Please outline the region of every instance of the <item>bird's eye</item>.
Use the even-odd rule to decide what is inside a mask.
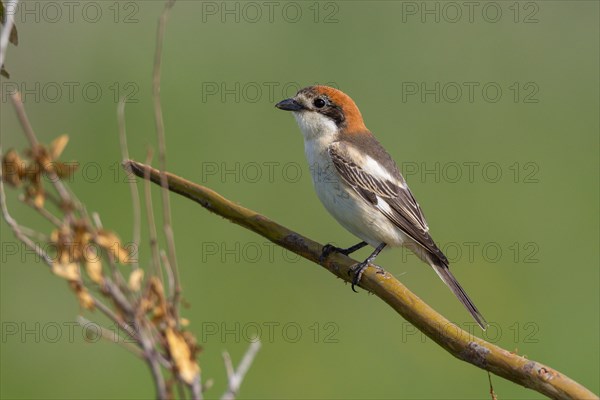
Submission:
[[[316,108],[321,108],[325,106],[326,103],[322,98],[318,98],[314,100],[314,103],[313,103]]]

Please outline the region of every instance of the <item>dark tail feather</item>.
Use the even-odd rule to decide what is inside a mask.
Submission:
[[[456,296],[467,309],[483,330],[486,330],[488,324],[485,319],[473,303],[464,290],[452,274],[447,265],[436,265],[432,263],[432,266],[437,274]]]

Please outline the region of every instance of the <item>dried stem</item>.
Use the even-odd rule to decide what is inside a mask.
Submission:
[[[145,201],[146,215],[148,226],[151,251],[151,260],[155,276],[162,276],[162,271],[160,267],[160,259],[156,225],[153,208],[151,189],[147,179],[144,185]],[[146,159],[146,163],[149,164],[152,158],[152,151],[148,148]]]
[[[12,101],[19,121],[22,127],[23,131],[31,146],[33,148],[37,147],[39,143],[29,120],[22,102],[21,94],[18,92],[14,92],[11,96]]]
[[[119,335],[111,330],[107,329],[100,325],[87,319],[82,316],[78,316],[78,322],[83,328],[87,325],[93,324],[99,328],[102,338],[110,342],[115,343],[121,346],[136,356],[143,359],[144,355],[139,348],[124,340],[124,338]]]
[[[203,398],[203,390],[201,382],[201,374],[199,373],[194,380],[191,385],[192,397],[195,400],[202,400]]]
[[[141,354],[149,366],[154,379],[158,398],[164,399],[168,397],[167,384],[162,371],[163,366],[169,370],[173,370],[173,362],[161,354],[157,347],[157,343],[164,347],[166,343],[159,338],[165,333],[148,320],[149,316],[144,309],[138,313],[141,302],[128,290],[121,273],[115,263],[115,254],[106,250],[106,257],[113,273],[113,280],[98,270],[95,280],[101,293],[112,301],[115,311],[89,292],[85,282],[78,275],[64,275],[63,278],[68,279],[71,286],[76,292],[85,308],[92,310],[97,309],[121,328],[132,338],[137,346],[119,342],[137,355]],[[34,207],[42,216],[60,226],[70,227],[75,220],[75,210],[81,214],[77,229],[86,229],[94,241],[98,241],[99,233],[104,231],[100,218],[96,213],[90,216],[53,170],[49,169],[45,171],[60,199],[60,205],[70,207],[61,207],[64,221],[51,214],[43,207]],[[3,177],[0,171],[0,202],[3,217],[14,232],[15,236],[38,254],[55,272],[53,260],[34,242],[24,232],[8,211]],[[39,143],[25,112],[19,92],[12,95],[14,106],[26,136],[32,148],[32,159],[36,161],[36,151],[47,151]],[[153,258],[160,273],[160,262],[156,236],[156,230],[154,230],[154,240],[157,257]],[[81,260],[68,259],[60,263],[83,263]],[[103,337],[113,340],[103,327]],[[153,220],[152,210],[150,201],[149,212]],[[132,326],[123,320],[135,321]],[[195,390],[190,384],[190,391]],[[0,145],[0,155],[2,150]]]
[[[158,25],[153,74],[153,92],[154,112],[156,128],[158,138],[159,166],[160,170],[166,172],[166,149],[165,130],[160,97],[160,84],[163,46],[166,27],[167,22],[170,11],[174,5],[175,0],[168,0],[159,19]],[[181,291],[175,247],[174,235],[172,227],[170,201],[165,173],[161,173],[161,185],[165,190],[161,190],[163,211],[163,226],[167,247],[169,262],[173,273],[174,285],[170,287],[174,313],[179,324],[178,312],[180,295]]]
[[[136,181],[128,176],[127,179],[129,184],[132,203],[133,219],[132,242],[136,253],[139,249],[139,245],[141,240],[141,215],[140,196]],[[125,111],[126,99],[122,98],[119,103],[117,109],[117,114],[119,130],[120,146],[123,160],[129,159],[129,154],[127,141],[126,126]],[[132,263],[133,268],[139,268],[139,262],[136,258]]]
[[[20,92],[17,91],[11,94],[11,99],[24,133],[30,143],[32,149],[35,151],[39,145],[38,141],[31,124],[27,116],[22,100]],[[52,183],[59,195],[63,204],[63,205],[70,204],[79,204],[78,200],[71,195],[54,171],[48,171],[48,178]]]
[[[108,307],[102,302],[93,296],[94,303],[95,307],[101,311],[105,316],[115,323],[122,329],[127,333],[127,335],[139,343],[139,339],[132,326],[126,323],[119,317]]]
[[[364,273],[360,286],[376,295],[392,307],[395,311],[455,357],[516,383],[553,398],[562,399],[597,399],[598,397],[588,389],[561,373],[546,365],[527,359],[474,336],[453,324],[430,307],[389,273],[376,273],[377,269],[369,267]],[[177,176],[167,173],[169,189],[198,203],[207,209],[243,227],[261,235],[276,244],[322,266],[338,277],[346,281],[350,280],[349,269],[358,262],[337,252],[320,263],[319,259],[323,249],[322,245],[283,226],[252,210],[242,207],[207,188],[193,183]],[[140,177],[148,177],[155,183],[160,184],[160,172],[148,166],[134,161],[127,161],[124,166]]]
[[[62,221],[45,208],[41,207],[38,207],[30,201],[25,201],[25,203],[33,208],[38,212],[46,219],[55,226],[59,228],[62,224]]]
[[[149,366],[154,379],[157,397],[159,399],[168,399],[168,393],[165,380],[162,371],[158,354],[154,346],[154,344],[151,338],[144,330],[140,330],[140,340],[143,350],[144,356]]]
[[[487,372],[488,376],[489,384],[491,400],[498,400],[493,387],[491,375],[489,371]]]
[[[228,387],[225,393],[222,395],[221,400],[231,400],[235,399],[241,385],[261,346],[261,341],[257,339],[251,343],[245,354],[239,364],[237,369],[234,370],[231,358],[228,352],[223,352],[223,357],[228,378]]]
[[[196,340],[190,332],[183,332],[179,326],[179,305],[181,289],[178,272],[166,170],[166,150],[165,131],[160,98],[160,76],[162,52],[167,19],[175,0],[168,0],[159,20],[153,78],[154,111],[159,147],[159,164],[161,169],[162,189],[163,225],[166,242],[166,252],[159,250],[156,222],[153,211],[150,182],[146,180],[145,190],[146,210],[150,234],[151,261],[153,274],[148,278],[142,294],[138,293],[143,277],[137,260],[132,260],[136,275],[130,275],[131,290],[127,285],[118,265],[130,263],[117,236],[103,228],[98,214],[89,215],[84,207],[61,179],[64,172],[47,163],[57,159],[68,139],[64,136],[47,147],[40,144],[25,111],[20,93],[16,92],[10,95],[18,118],[31,148],[26,154],[36,169],[34,175],[27,175],[21,170],[8,181],[17,187],[25,181],[25,201],[57,227],[50,236],[43,237],[56,243],[60,261],[55,263],[26,233],[40,237],[36,231],[22,229],[8,212],[3,178],[0,172],[0,200],[3,216],[19,240],[34,250],[52,268],[52,272],[68,281],[70,286],[77,295],[82,307],[91,311],[97,309],[121,328],[133,339],[132,344],[123,342],[120,334],[114,334],[100,325],[102,337],[122,345],[147,362],[154,380],[157,398],[165,399],[171,396],[174,385],[182,390],[186,385],[194,399],[202,399],[201,375],[195,358],[198,350]],[[137,251],[141,238],[141,206],[136,180],[130,180],[133,209],[133,243]],[[124,160],[129,158],[127,143],[125,112],[125,99],[121,99],[117,109],[122,156]],[[101,261],[86,259],[88,253],[80,248],[91,243],[103,248]],[[1,55],[3,61],[6,48],[5,33],[10,33],[14,16],[9,12],[9,23],[3,31]],[[61,212],[60,218],[49,212],[43,205],[46,198],[51,200]],[[44,175],[55,189],[50,193],[45,188]],[[106,304],[97,297],[98,292],[111,301]],[[111,237],[118,246],[117,251],[109,247]],[[83,279],[82,271],[84,266],[89,279]],[[80,317],[80,324],[90,323],[87,319]],[[169,282],[164,282],[163,266]],[[186,391],[180,390],[181,397],[185,399]],[[246,369],[239,368],[242,378]],[[152,159],[149,150],[147,164]],[[107,264],[112,273],[107,276]],[[35,196],[32,203],[28,196]]]
[[[172,267],[168,258],[164,250],[161,250],[160,253],[161,260],[163,264],[164,268],[166,272],[168,284],[170,288],[174,287],[174,273]]]

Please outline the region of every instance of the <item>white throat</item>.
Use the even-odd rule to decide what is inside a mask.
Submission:
[[[334,141],[335,141],[338,133],[338,128],[334,121],[327,117],[317,112],[304,111],[302,112],[293,112],[294,116],[304,136],[305,142],[311,140],[325,141],[329,144]]]
[[[324,173],[328,173],[333,166],[328,153],[328,148],[333,142],[337,140],[339,131],[335,122],[319,113],[318,112],[293,112],[304,138],[305,153],[314,183],[316,187],[324,180],[318,177]]]

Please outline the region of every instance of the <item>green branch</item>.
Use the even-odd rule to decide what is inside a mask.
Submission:
[[[516,383],[555,399],[599,399],[596,395],[586,388],[563,374],[545,365],[525,358],[476,337],[461,329],[442,316],[405,287],[402,283],[388,273],[377,273],[375,268],[369,267],[362,276],[360,286],[376,295],[388,304],[400,315],[455,357]],[[324,246],[291,230],[250,209],[245,208],[234,203],[208,188],[198,185],[167,172],[169,190],[195,201],[210,211],[260,235],[282,247],[320,265],[341,279],[349,281],[348,270],[358,262],[344,255],[334,253],[322,262],[318,261]],[[139,177],[149,176],[151,181],[161,185],[161,175],[159,171],[144,164],[129,160],[124,162],[124,167]]]

